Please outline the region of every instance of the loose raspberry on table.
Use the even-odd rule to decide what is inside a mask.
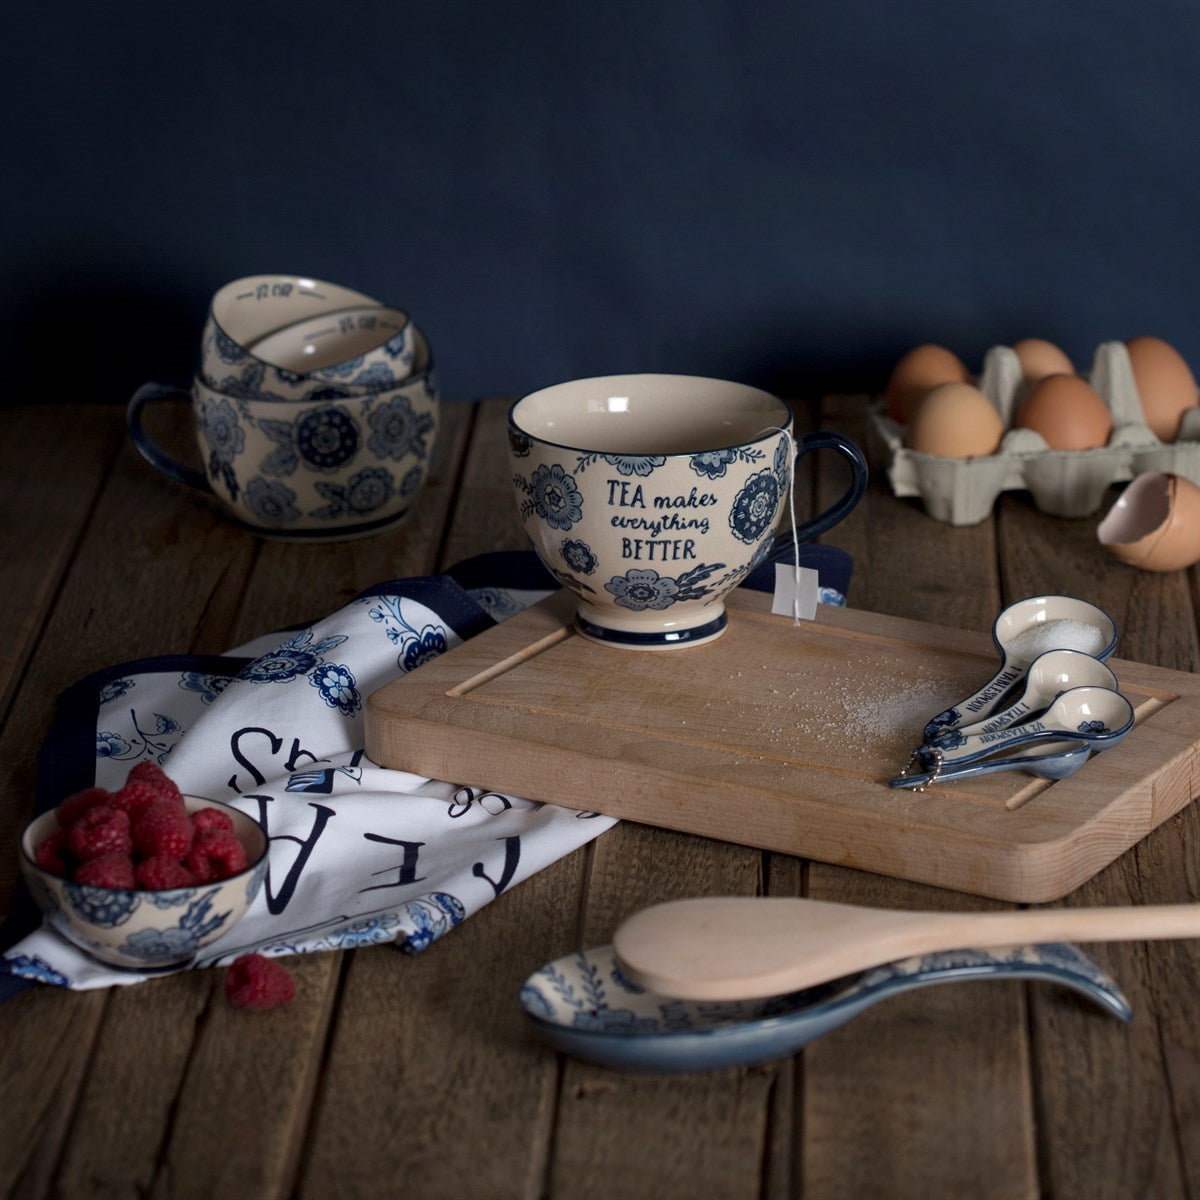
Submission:
[[[245,869],[247,865],[247,857],[243,846],[231,831],[221,830],[209,830],[198,833],[192,847],[184,859],[184,864],[201,884],[225,879]]]
[[[71,825],[88,809],[102,805],[111,806],[111,797],[107,789],[99,787],[88,787],[64,799],[57,807],[58,824],[63,827]]]
[[[295,995],[295,983],[293,977],[281,964],[260,954],[252,953],[237,958],[227,969],[224,982],[224,989],[227,1000],[232,1006],[248,1011],[263,1011],[289,1002]]]
[[[191,872],[179,861],[162,856],[152,856],[143,859],[136,865],[135,874],[138,886],[148,890],[163,890],[195,886],[197,881]]]
[[[76,884],[119,889],[133,889],[135,885],[135,871],[132,859],[128,853],[113,852],[100,855],[82,863],[75,871],[73,880]]]
[[[203,831],[216,830],[233,832],[233,821],[227,812],[211,807],[206,807],[195,812],[191,816],[193,826],[197,834]]]
[[[122,811],[103,804],[86,810],[68,829],[67,845],[71,854],[81,861],[115,852],[129,854],[133,845],[131,838],[129,815]]]
[[[35,847],[34,860],[39,867],[52,874],[65,878],[70,878],[76,861],[68,849],[68,830],[60,827],[47,836]]]
[[[158,791],[164,798],[172,798],[182,803],[183,797],[180,789],[159,764],[146,760],[135,765],[128,773],[127,782],[137,782],[146,784]]]
[[[133,845],[142,857],[162,856],[182,861],[190,848],[193,840],[193,827],[186,811],[171,799],[158,799],[132,821]]]

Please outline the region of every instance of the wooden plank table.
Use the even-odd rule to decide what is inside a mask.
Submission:
[[[681,1076],[625,1075],[558,1058],[530,1036],[514,998],[527,972],[580,945],[606,942],[622,917],[649,903],[686,895],[765,892],[889,906],[958,909],[1002,906],[961,894],[626,822],[513,889],[415,959],[383,946],[289,960],[299,991],[290,1006],[252,1019],[225,1005],[218,972],[190,972],[108,992],[28,991],[0,1008],[0,1193],[9,1197],[186,1197],[625,1198],[1053,1198],[1183,1200],[1200,1196],[1200,942],[1106,944],[1091,949],[1127,992],[1136,1017],[1125,1027],[1058,989],[1001,982],[932,989],[888,1001],[786,1061],[758,1068]],[[35,756],[60,690],[96,668],[165,651],[212,652],[334,609],[370,582],[433,571],[486,549],[524,548],[505,465],[503,400],[448,407],[436,465],[413,518],[399,531],[360,541],[307,546],[261,541],[227,523],[212,505],[155,475],[125,443],[121,414],[113,409],[19,407],[5,410],[9,449],[0,478],[0,546],[5,564],[0,803],[0,906],[12,902],[17,833],[32,809]],[[959,530],[930,520],[915,502],[894,500],[880,475],[855,514],[826,539],[855,555],[854,607],[983,631],[1006,603],[1037,592],[1069,592],[1099,603],[1119,622],[1122,658],[1200,671],[1200,573],[1151,576],[1115,564],[1094,541],[1095,520],[1064,521],[1039,514],[1024,494],[1005,494],[984,524]],[[1200,811],[1192,804],[1067,899],[1068,905],[1171,903],[1200,899]],[[862,399],[832,398],[802,418],[865,440]],[[835,470],[799,482],[800,517],[842,488]]]

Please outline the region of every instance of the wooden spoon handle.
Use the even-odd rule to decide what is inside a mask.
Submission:
[[[961,929],[965,945],[994,946],[1012,942],[1043,941],[1126,941],[1200,937],[1200,904],[1181,904],[1067,909],[1062,908],[954,914],[939,914],[938,937],[942,941],[956,927]]]

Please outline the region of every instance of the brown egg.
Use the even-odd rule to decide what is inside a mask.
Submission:
[[[1016,354],[1021,365],[1023,378],[1027,384],[1032,384],[1049,375],[1058,374],[1074,375],[1075,369],[1071,361],[1061,349],[1047,340],[1035,338],[1028,338],[1017,341],[1012,348]]]
[[[1146,423],[1160,440],[1171,443],[1178,436],[1182,415],[1186,409],[1197,406],[1200,401],[1194,376],[1187,363],[1177,351],[1163,340],[1153,337],[1137,337],[1126,343],[1141,405]]]
[[[1149,571],[1171,571],[1186,568],[1200,561],[1200,488],[1185,477],[1167,473],[1146,473],[1134,478],[1096,530],[1098,540],[1123,562]]]
[[[1050,448],[1062,450],[1084,450],[1105,446],[1112,431],[1113,422],[1110,412],[1099,395],[1088,383],[1074,375],[1059,374],[1045,377],[1034,386],[1022,405],[1015,422],[1016,426],[1033,430],[1043,437]]]
[[[916,406],[911,416],[906,437],[907,445],[914,450],[945,457],[964,458],[993,454],[998,448],[1004,433],[1003,422],[997,410],[979,389],[968,383],[955,382],[943,384],[929,391]]]
[[[908,351],[895,365],[885,391],[887,414],[902,424],[907,424],[917,404],[929,391],[942,384],[953,382],[967,383],[971,376],[962,361],[949,350],[937,345],[923,344]]]

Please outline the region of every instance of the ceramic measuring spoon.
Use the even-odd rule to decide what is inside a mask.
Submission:
[[[1101,609],[1085,601],[1065,596],[1043,596],[1022,600],[1004,610],[993,624],[993,639],[1001,658],[1001,666],[997,673],[975,693],[933,717],[924,728],[924,740],[929,743],[940,731],[983,720],[1002,707],[1011,690],[1024,676],[1035,659],[1045,652],[1056,649],[1075,649],[1101,660],[1107,659],[1115,648],[1117,637],[1116,625]]]
[[[1118,682],[1110,668],[1097,658],[1077,650],[1059,649],[1041,655],[1029,666],[1022,695],[1010,706],[986,719],[957,727],[956,734],[967,735],[990,733],[1015,723],[1023,718],[1047,709],[1059,695],[1072,688],[1083,686],[1097,686],[1116,691]],[[932,744],[937,745],[943,733],[933,739]]]
[[[888,783],[892,788],[911,788],[922,791],[934,782],[959,781],[994,773],[1015,770],[1021,770],[1038,777],[1053,780],[1063,779],[1075,773],[1086,763],[1092,752],[1088,746],[1065,741],[1047,743],[1032,753],[1012,754],[942,768],[935,760],[928,768],[917,771],[907,769]]]
[[[966,735],[962,730],[944,730],[934,742],[918,749],[914,756],[924,768],[924,774],[902,774],[890,782],[892,787],[917,787],[938,780],[986,773],[982,768],[990,763],[993,771],[1029,766],[1029,759],[995,758],[1017,748],[1038,747],[1033,752],[1054,757],[1078,746],[1092,750],[1108,748],[1122,740],[1133,726],[1134,714],[1131,704],[1119,692],[1103,687],[1076,687],[1060,694],[1043,714],[992,732]],[[980,768],[968,772],[967,767]]]
[[[661,1072],[692,1071],[751,1065],[790,1055],[882,1000],[906,991],[937,984],[986,979],[1026,979],[1058,984],[1073,989],[1119,1020],[1128,1021],[1133,1013],[1116,984],[1082,951],[1064,943],[998,951],[964,950],[910,957],[839,981],[764,1000],[690,1003],[644,990],[629,982],[617,967],[611,945],[587,949],[546,964],[527,979],[519,995],[520,1004],[539,1036],[558,1050],[604,1066]]]
[[[1061,908],[973,912],[918,912],[878,909],[806,899],[738,896],[689,899],[658,904],[632,915],[616,930],[612,946],[623,975],[635,984],[662,994],[689,1000],[740,1000],[785,994],[904,957],[941,952],[963,946],[1005,946],[1061,940],[1102,941],[1200,937],[1200,904],[1065,909]]]

